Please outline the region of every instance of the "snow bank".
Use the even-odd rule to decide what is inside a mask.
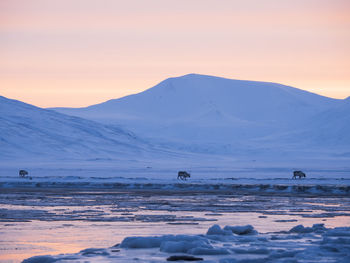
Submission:
[[[22,261],[26,263],[46,263],[63,261],[68,262],[72,261],[107,262],[128,262],[132,261],[147,262],[163,262],[167,259],[171,261],[179,259],[202,259],[206,262],[232,263],[261,262],[349,262],[350,256],[350,227],[340,227],[332,229],[325,228],[323,224],[315,224],[311,227],[296,226],[288,231],[262,234],[257,232],[252,225],[242,226],[227,226],[223,228],[216,224],[209,228],[206,235],[171,235],[144,237],[126,237],[121,244],[110,248],[92,248],[83,250],[76,254],[71,254],[52,256],[37,256]]]

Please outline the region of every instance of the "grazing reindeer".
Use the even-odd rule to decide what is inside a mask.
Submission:
[[[294,170],[292,179],[296,179],[298,176],[299,179],[307,177],[306,176],[306,174],[301,171],[295,171]]]
[[[28,172],[25,170],[20,170],[19,173],[19,177],[24,178],[25,178],[26,175],[28,175]]]
[[[180,171],[179,170],[177,179],[186,180],[188,179],[186,178],[190,178],[190,173],[188,173],[185,171]]]

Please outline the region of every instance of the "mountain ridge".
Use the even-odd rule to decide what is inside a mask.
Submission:
[[[257,86],[255,85],[265,86],[283,89],[283,91],[290,93],[294,96],[296,93],[300,92],[321,98],[324,100],[332,100],[336,101],[340,99],[331,98],[321,95],[300,89],[294,87],[272,82],[255,81],[247,80],[242,80],[225,78],[207,75],[204,75],[192,73],[178,77],[171,77],[166,79],[162,81],[156,85],[141,92],[140,93],[132,94],[119,98],[111,99],[101,103],[95,104],[85,107],[76,108],[68,107],[52,107],[48,109],[53,109],[57,110],[62,109],[89,109],[97,107],[101,105],[107,105],[118,101],[118,102],[130,99],[139,96],[151,93],[157,90],[166,88],[174,89],[173,81],[191,79],[189,80],[201,79],[205,78],[207,80],[221,81],[225,81],[248,84],[250,85]]]
[[[313,117],[338,105],[342,100],[330,98],[292,87],[272,82],[267,82],[236,80],[196,74],[190,74],[179,77],[169,78],[140,93],[132,95],[83,108],[72,109],[56,108],[57,111],[86,118],[105,123],[116,123],[150,139],[161,139],[165,141],[169,138],[174,140],[214,142],[221,141],[234,141],[235,135],[239,135],[239,140],[262,138],[272,133],[283,132],[289,129],[305,125]],[[232,131],[230,137],[228,130]],[[221,136],[219,132],[227,135]],[[221,129],[226,129],[222,133]]]
[[[84,158],[91,157],[111,157],[115,156],[119,153],[133,153],[142,152],[147,147],[145,142],[144,142],[131,133],[116,126],[109,126],[92,121],[83,119],[78,117],[65,115],[54,111],[40,108],[30,104],[0,96],[0,145],[2,150],[1,157],[4,158],[14,156],[30,157],[34,156],[38,157],[42,156],[61,157],[63,156]]]
[[[103,156],[113,158],[124,154],[139,156],[152,150],[153,145],[158,149],[181,154],[189,152],[231,156],[252,156],[256,154],[263,156],[278,156],[282,154],[293,157],[324,152],[331,155],[346,152],[350,147],[350,106],[349,99],[342,100],[330,98],[277,83],[225,79],[206,75],[190,74],[184,76],[166,79],[151,88],[139,93],[82,108],[55,108],[43,109],[16,101],[0,97],[0,143],[8,155],[14,155],[32,151],[40,155],[41,148],[36,149],[36,145],[41,145],[48,155],[56,155],[54,149],[61,154],[84,157]],[[34,141],[34,147],[27,149],[26,144],[31,145]],[[2,108],[6,104],[9,110]],[[20,105],[20,109],[15,108]]]

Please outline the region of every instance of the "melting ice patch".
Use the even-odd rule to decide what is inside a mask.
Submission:
[[[323,224],[315,224],[311,227],[296,226],[288,231],[269,233],[258,233],[252,225],[240,226],[226,226],[222,228],[218,225],[211,226],[205,235],[171,235],[140,237],[126,237],[121,243],[109,248],[93,248],[85,249],[76,254],[64,254],[53,256],[48,255],[31,257],[22,263],[65,262],[158,262],[183,260],[209,262],[231,263],[258,262],[350,262],[350,227],[325,228]]]

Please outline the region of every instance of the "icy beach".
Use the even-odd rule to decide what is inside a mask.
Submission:
[[[172,256],[184,255],[203,259],[208,262],[342,262],[349,256],[350,198],[349,170],[332,170],[332,178],[327,177],[328,171],[309,171],[307,179],[295,180],[281,169],[240,169],[236,171],[216,168],[216,173],[207,168],[198,169],[189,181],[177,180],[171,169],[156,170],[155,168],[131,169],[122,176],[113,176],[112,169],[69,169],[31,169],[32,179],[13,177],[10,168],[0,175],[0,213],[1,241],[0,258],[1,262],[41,262],[161,262]],[[241,226],[252,225],[244,229],[223,226]],[[237,229],[241,229],[243,233],[239,234]]]
[[[171,235],[140,237],[127,237],[121,243],[109,248],[91,248],[82,250],[78,253],[54,256],[42,256],[34,257],[24,260],[23,263],[55,262],[143,262],[188,261],[217,262],[223,263],[272,262],[350,262],[350,227],[340,227],[331,229],[325,228],[323,224],[315,224],[311,227],[295,226],[288,231],[274,232],[259,234],[252,225],[238,226],[226,226],[222,229],[219,225],[214,225],[208,229],[207,234],[197,235]]]

